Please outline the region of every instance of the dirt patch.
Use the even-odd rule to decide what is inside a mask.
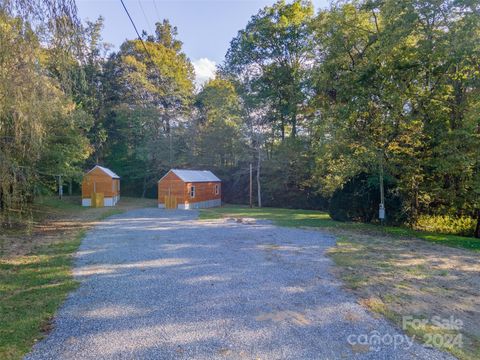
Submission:
[[[344,280],[346,286],[360,298],[359,302],[374,312],[383,315],[402,328],[406,319],[426,320],[422,326],[411,327],[407,325],[405,330],[420,341],[428,342],[428,337],[437,334],[461,334],[461,344],[440,343],[441,347],[462,359],[480,359],[480,261],[478,252],[436,245],[414,238],[404,238],[359,234],[338,229],[338,244],[328,252],[338,266],[334,270],[335,274]],[[442,328],[434,320],[459,320],[461,324],[457,332]]]
[[[261,223],[265,223],[267,221],[263,220],[259,220],[255,218],[241,217],[226,217],[225,220],[227,222],[241,223],[244,224],[249,225]]]
[[[155,206],[156,202],[152,199],[122,198],[116,207],[92,208],[85,208],[81,207],[81,198],[73,196],[72,197],[66,197],[61,201],[49,202],[45,205],[42,204],[34,206],[32,220],[28,226],[23,226],[17,229],[11,229],[0,234],[0,258],[8,259],[32,253],[39,247],[45,245],[59,243],[70,237],[74,234],[82,230],[86,230],[97,224],[99,220],[118,213],[138,208],[149,207]]]

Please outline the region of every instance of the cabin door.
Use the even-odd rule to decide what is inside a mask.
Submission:
[[[176,209],[177,207],[177,200],[176,196],[171,195],[171,188],[169,188],[168,195],[165,196],[165,208],[168,209]]]

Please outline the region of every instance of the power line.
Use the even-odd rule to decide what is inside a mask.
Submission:
[[[157,14],[158,20],[160,23],[161,19],[160,14],[157,7],[156,2],[157,1],[153,0],[153,2],[156,14]]]
[[[150,31],[151,31],[152,35],[154,35],[153,31],[147,16],[145,11],[141,3],[141,0],[138,0],[138,3],[140,8],[142,12],[148,27],[149,27]]]
[[[153,64],[155,64],[154,63],[153,59],[148,50],[142,38],[141,37],[139,32],[128,10],[125,5],[123,0],[120,0],[125,11],[132,24],[137,35],[139,40],[140,40],[146,52]]]

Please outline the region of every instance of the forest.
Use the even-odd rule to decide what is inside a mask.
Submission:
[[[39,195],[55,192],[60,180],[67,193],[78,192],[83,173],[97,163],[111,168],[122,177],[122,194],[143,197],[156,197],[156,181],[171,168],[209,169],[222,178],[225,203],[248,204],[250,163],[254,172],[255,205],[327,210],[333,219],[343,221],[377,222],[381,192],[384,188],[386,222],[480,238],[480,2],[468,0],[351,0],[335,2],[317,13],[309,0],[279,1],[258,11],[234,37],[215,78],[198,87],[192,64],[184,52],[175,25],[167,19],[157,21],[154,34],[143,31],[138,38],[128,39],[115,51],[101,39],[103,19],[80,21],[74,0],[5,0],[0,3],[0,226],[12,226],[31,206]]]

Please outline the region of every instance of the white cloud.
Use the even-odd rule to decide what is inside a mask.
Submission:
[[[194,68],[196,77],[195,81],[196,81],[197,86],[200,86],[206,82],[206,81],[215,77],[216,66],[215,62],[207,58],[202,58],[192,61]]]

